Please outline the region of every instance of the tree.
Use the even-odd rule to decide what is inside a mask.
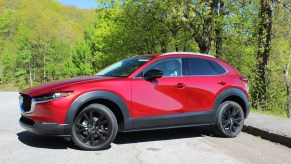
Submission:
[[[290,57],[291,51],[290,52],[291,46],[290,42],[291,38],[291,34],[290,30],[285,30],[291,28],[291,14],[290,16],[291,11],[288,9],[283,1],[274,1],[273,6],[273,12],[272,19],[273,23],[272,32],[272,44],[271,42],[272,47],[268,65],[268,86],[267,90],[268,96],[268,102],[267,110],[281,115],[282,116],[288,116],[291,107],[290,100],[290,71],[288,65],[290,65],[291,59]]]
[[[272,10],[271,5],[272,1],[270,0],[260,0],[260,9],[259,20],[258,41],[257,62],[256,72],[257,76],[255,76],[255,88],[253,96],[254,101],[254,107],[256,108],[260,108],[264,109],[267,98],[267,77],[268,63],[271,50],[271,45],[272,23]]]
[[[19,83],[21,87],[23,87],[27,85],[27,82],[29,82],[29,86],[32,86],[33,84],[33,62],[32,58],[33,54],[33,50],[32,45],[29,39],[29,34],[30,36],[31,31],[27,29],[23,29],[25,30],[21,32],[21,34],[17,36],[17,44],[16,61],[16,65],[18,66],[15,73]]]
[[[75,71],[70,73],[74,76],[86,76],[91,75],[95,72],[92,65],[93,61],[92,53],[88,44],[84,41],[78,41],[73,50],[73,55],[72,59],[73,65],[72,64],[73,70],[73,71]]]

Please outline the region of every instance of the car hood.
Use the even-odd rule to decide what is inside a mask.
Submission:
[[[75,78],[63,80],[49,82],[44,84],[26,89],[21,91],[20,93],[22,94],[26,94],[32,97],[38,96],[40,95],[52,93],[58,91],[66,91],[61,89],[63,88],[84,83],[97,81],[115,78],[113,77],[100,76],[96,76],[94,77],[85,77]]]

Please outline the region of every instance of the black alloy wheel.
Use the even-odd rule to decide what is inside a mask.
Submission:
[[[83,149],[88,150],[100,150],[105,148],[109,146],[116,136],[118,128],[116,119],[114,115],[110,109],[103,105],[99,104],[91,104],[83,109],[77,116],[74,122],[72,129],[72,138],[76,145]]]
[[[220,105],[218,110],[219,110],[218,116],[216,122],[216,130],[219,136],[226,137],[230,138],[235,137],[239,134],[242,129],[244,121],[244,114],[242,109],[240,105],[235,102],[231,101],[225,101]]]

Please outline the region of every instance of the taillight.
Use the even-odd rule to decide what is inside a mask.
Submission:
[[[249,82],[249,78],[245,77],[240,77],[241,80],[247,83]]]
[[[245,77],[240,77],[241,80],[245,82],[245,86],[247,93],[249,90],[248,86],[249,78]]]

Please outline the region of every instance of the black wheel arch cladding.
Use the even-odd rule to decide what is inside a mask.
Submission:
[[[100,99],[109,100],[113,102],[118,106],[122,113],[124,121],[123,130],[131,129],[132,127],[132,123],[130,117],[129,111],[127,106],[122,98],[114,93],[107,91],[101,90],[99,91],[91,91],[83,94],[76,99],[74,101],[70,106],[68,110],[66,115],[65,124],[67,124],[72,125],[75,117],[80,108],[85,104],[91,101]]]
[[[235,96],[236,96],[243,100],[243,105],[245,105],[240,107],[244,110],[242,111],[245,112],[247,111],[243,111],[248,107],[248,103],[249,103],[248,99],[245,93],[241,90],[237,88],[229,88],[231,89],[227,89],[221,92],[216,99],[214,105],[213,109],[217,111],[218,111],[220,104],[222,104],[224,100],[228,98],[228,97]],[[216,112],[216,117],[217,119],[218,112]],[[243,113],[245,114],[247,113]]]

